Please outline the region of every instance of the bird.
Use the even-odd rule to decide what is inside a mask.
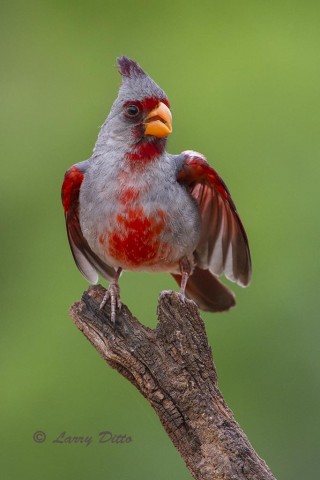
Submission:
[[[111,321],[115,324],[117,313],[121,308],[119,278],[123,271],[169,272],[180,287],[179,296],[193,300],[203,311],[216,312],[226,311],[235,305],[235,295],[219,278],[222,274],[229,280],[243,287],[250,283],[252,269],[250,252],[247,235],[229,191],[221,177],[202,154],[192,150],[187,150],[175,155],[166,151],[167,138],[172,132],[172,118],[171,109],[167,95],[136,61],[123,56],[116,60],[122,79],[117,98],[100,130],[91,158],[75,164],[66,171],[62,186],[62,198],[68,239],[75,262],[82,275],[92,284],[97,284],[100,275],[110,283],[100,307],[111,301]]]

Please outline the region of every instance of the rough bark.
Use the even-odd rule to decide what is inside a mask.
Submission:
[[[137,388],[153,407],[171,440],[180,453],[194,478],[198,480],[270,480],[275,478],[263,460],[257,455],[226,404],[217,385],[217,376],[203,322],[194,303],[184,299],[176,292],[162,292],[159,299],[158,310],[159,323],[154,331],[143,325],[133,316],[124,304],[118,314],[115,329],[110,321],[110,307],[109,303],[100,311],[99,306],[106,290],[100,285],[89,288],[83,295],[82,299],[71,307],[70,314],[76,325],[110,366],[117,370]]]

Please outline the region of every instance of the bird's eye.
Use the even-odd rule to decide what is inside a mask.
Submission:
[[[129,117],[136,117],[140,112],[139,108],[135,105],[130,105],[126,108],[126,112]]]

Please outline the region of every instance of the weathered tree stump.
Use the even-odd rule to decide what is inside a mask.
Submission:
[[[158,310],[159,323],[154,330],[142,325],[124,305],[118,313],[115,328],[110,320],[110,304],[98,310],[106,289],[99,285],[91,287],[83,294],[82,299],[71,307],[70,314],[76,325],[110,366],[117,370],[137,388],[153,407],[171,440],[180,453],[194,478],[200,480],[271,480],[275,478],[263,460],[257,455],[226,404],[217,385],[217,376],[206,334],[205,327],[194,302],[182,298],[179,293],[170,291],[162,292],[159,299]]]

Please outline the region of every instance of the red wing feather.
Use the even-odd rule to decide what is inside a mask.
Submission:
[[[62,188],[62,201],[65,213],[67,233],[71,250],[76,264],[81,273],[89,282],[94,284],[98,282],[98,273],[108,280],[112,280],[115,274],[115,270],[106,264],[92,251],[83,235],[79,220],[79,197],[80,189],[88,164],[87,160],[72,167],[66,172]]]
[[[195,253],[197,264],[202,269],[208,268],[213,273],[218,276],[224,273],[226,277],[242,286],[248,286],[251,276],[251,259],[247,236],[229,191],[222,179],[201,154],[189,151],[184,153],[184,163],[176,178],[179,182],[187,187],[199,206],[202,222],[200,240]]]

